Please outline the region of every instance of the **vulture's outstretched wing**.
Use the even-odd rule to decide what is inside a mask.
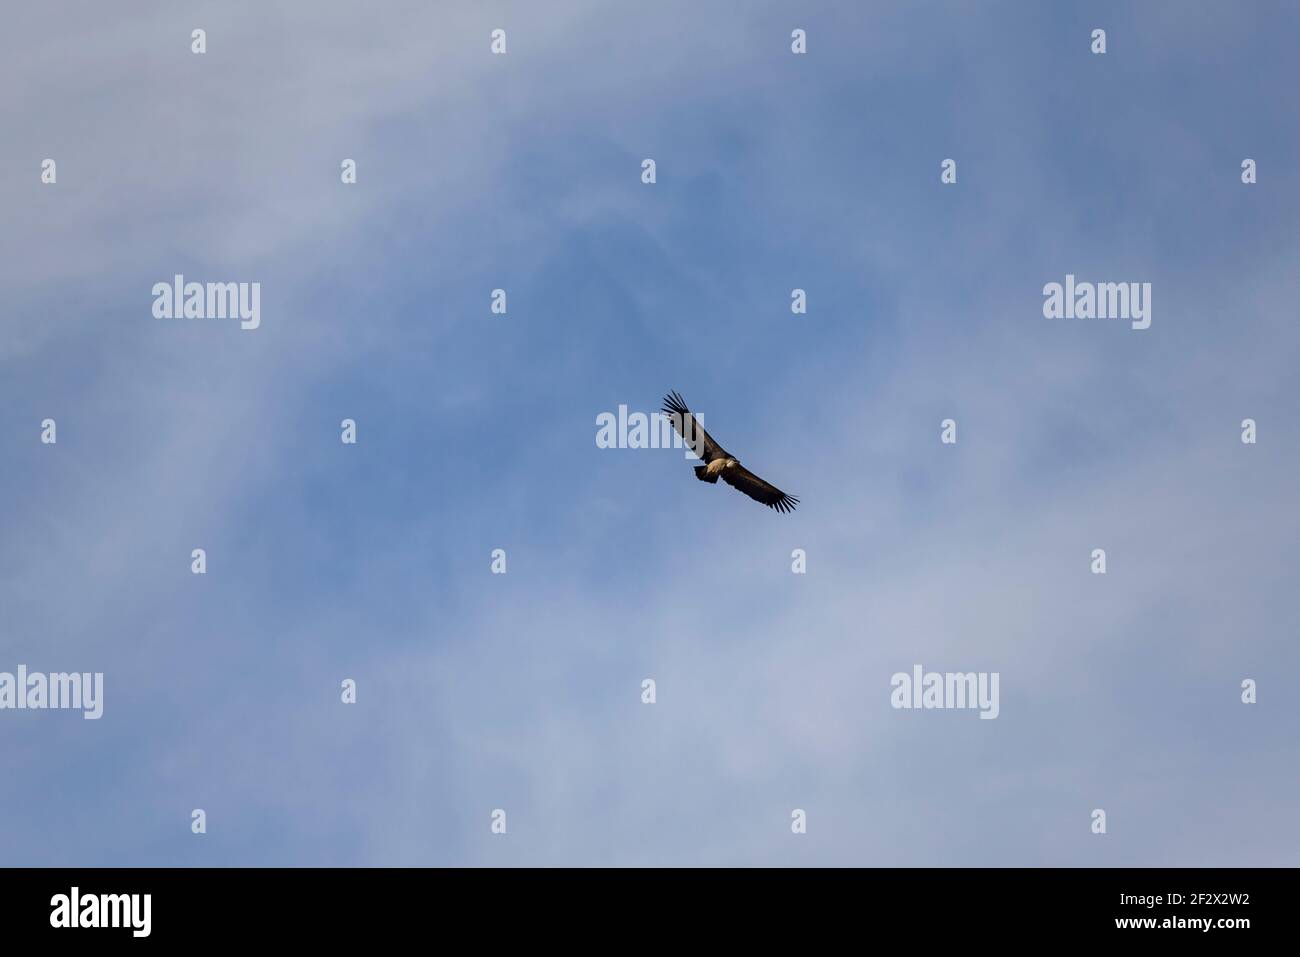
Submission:
[[[721,470],[720,477],[728,484],[755,500],[782,512],[792,512],[800,500],[785,493],[748,470],[743,466],[738,464],[733,467]]]
[[[675,429],[684,440],[701,458],[706,463],[720,457],[730,457],[728,453],[715,441],[709,435],[688,409],[680,395],[674,391],[665,397],[662,412],[668,416]]]

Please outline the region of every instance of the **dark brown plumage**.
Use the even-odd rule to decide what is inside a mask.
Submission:
[[[706,465],[694,467],[697,478],[714,485],[720,476],[725,482],[753,499],[778,511],[792,512],[800,499],[783,492],[744,467],[712,438],[692,414],[680,395],[674,391],[664,398],[663,413],[668,416],[675,429]]]

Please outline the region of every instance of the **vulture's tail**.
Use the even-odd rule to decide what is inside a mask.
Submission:
[[[717,483],[718,477],[717,472],[711,475],[707,474],[707,466],[698,466],[694,468],[695,476],[700,480],[713,484]]]

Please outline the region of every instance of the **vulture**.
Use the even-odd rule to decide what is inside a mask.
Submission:
[[[668,417],[676,431],[706,464],[695,467],[695,476],[702,481],[715,484],[720,476],[725,482],[749,497],[780,512],[792,512],[800,499],[783,492],[742,466],[738,460],[719,445],[696,420],[678,393],[674,391],[665,396],[662,412]]]

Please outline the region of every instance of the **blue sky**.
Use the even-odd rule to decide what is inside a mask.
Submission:
[[[7,864],[344,865],[1295,865],[1298,841],[1296,583],[1297,167],[1295,8],[1285,4],[668,4],[388,3],[383,18],[353,4],[140,5],[130,17],[97,4],[6,10],[0,182],[6,299],[0,335],[0,670],[103,671],[105,715],[0,711],[0,861]],[[678,388],[722,443],[803,503],[789,516],[693,479],[679,452],[597,449],[595,419],[604,410],[653,408]],[[262,327],[152,319],[150,287],[178,272],[198,281],[261,281]],[[889,677],[919,662],[930,670],[999,672],[1001,715],[892,710]],[[1153,283],[1153,325],[1043,319],[1041,289],[1065,277]],[[358,421],[358,445],[338,442],[343,417]],[[790,315],[794,287],[808,290],[808,316]],[[208,550],[208,574],[190,575],[192,548]],[[939,444],[940,420],[958,421],[957,445]],[[790,834],[790,809],[807,810],[808,834]],[[338,182],[343,157],[358,161],[357,185]],[[508,574],[489,574],[492,549],[507,549]],[[940,185],[939,162],[957,160],[958,184]],[[1259,681],[1259,704],[1240,703],[1242,679]],[[45,417],[58,420],[58,445],[38,442]],[[1240,183],[1242,158],[1258,161],[1259,184]],[[509,294],[508,316],[487,311],[496,287]],[[788,51],[793,28],[808,31],[808,55]],[[1089,53],[1092,28],[1107,29],[1108,53]],[[492,809],[508,811],[508,834],[489,833]],[[1239,441],[1244,417],[1260,423],[1257,445]],[[1095,547],[1107,549],[1107,575],[1088,573]],[[1092,809],[1107,810],[1108,834],[1089,833]],[[58,184],[40,184],[43,158],[57,159]],[[496,27],[507,29],[508,55],[487,50]],[[807,550],[808,574],[790,574],[793,548]],[[207,811],[208,833],[190,834],[191,809]],[[189,52],[194,27],[208,31],[208,53]],[[639,182],[643,158],[657,160],[658,183]],[[657,704],[640,703],[644,677],[657,680]],[[339,681],[351,677],[358,703],[339,702]]]

